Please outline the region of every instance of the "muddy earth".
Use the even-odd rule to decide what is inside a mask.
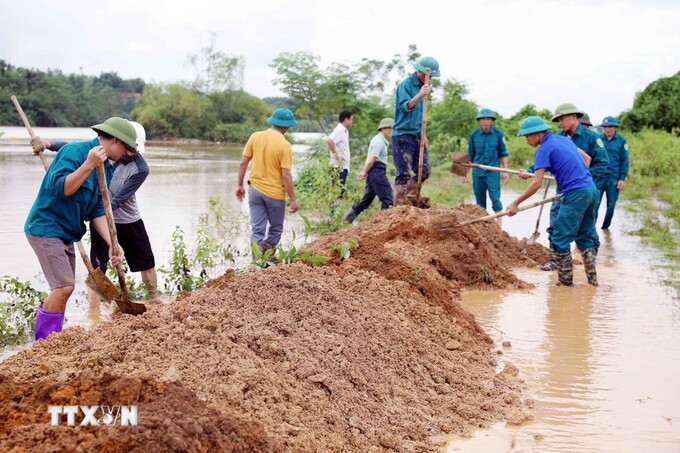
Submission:
[[[315,267],[302,263],[246,272],[230,270],[195,293],[181,295],[169,304],[151,307],[142,317],[123,315],[90,331],[72,326],[0,363],[0,451],[202,452],[206,451],[301,452],[420,452],[439,451],[449,433],[463,434],[503,419],[518,424],[530,417],[521,396],[521,379],[512,364],[498,371],[496,359],[499,348],[458,303],[461,291],[469,288],[520,289],[529,286],[512,275],[512,268],[537,265],[549,259],[545,247],[512,238],[491,222],[450,229],[458,222],[486,215],[484,210],[470,204],[451,208],[436,206],[426,210],[403,206],[378,213],[362,223],[317,240],[305,248],[334,258],[324,266]],[[139,412],[138,426],[67,426],[64,418],[59,426],[51,426],[47,405],[137,405]],[[340,258],[343,242],[351,245],[349,258]]]

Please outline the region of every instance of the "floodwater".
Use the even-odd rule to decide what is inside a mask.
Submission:
[[[626,232],[637,228],[636,220],[622,208],[617,211],[611,231],[602,234],[598,268],[600,288],[587,286],[582,266],[575,266],[576,288],[555,287],[555,274],[532,269],[517,269],[518,277],[535,285],[535,289],[519,292],[467,292],[462,302],[494,340],[494,349],[499,351],[499,370],[507,361],[518,367],[525,386],[525,397],[536,402],[530,412],[535,420],[516,428],[501,423],[464,439],[452,438],[443,452],[680,452],[680,310],[680,300],[661,282],[668,277],[659,267],[660,255]],[[152,173],[137,195],[159,265],[168,265],[172,252],[171,237],[176,224],[186,232],[188,244],[195,235],[199,215],[208,212],[208,198],[220,195],[229,216],[244,226],[239,237],[231,238],[242,247],[248,242],[247,207],[234,199],[236,176],[241,149],[218,146],[171,146],[148,146],[145,155]],[[24,128],[0,127],[5,136],[0,138],[0,201],[4,211],[0,224],[0,273],[31,281],[37,289],[47,290],[35,257],[23,234],[23,226],[44,172],[37,158],[32,156]],[[91,326],[107,318],[106,312],[89,314],[84,296],[83,265],[78,262],[76,297],[69,302],[66,326]],[[519,238],[529,237],[534,230],[538,208],[503,220],[503,229]],[[36,129],[37,134],[50,139],[89,139],[93,135],[90,129]],[[293,229],[300,233],[300,216],[287,214],[284,240],[291,239]],[[543,210],[539,241],[544,243],[549,211]],[[296,146],[296,161],[301,161],[305,148]],[[506,190],[503,201],[506,205],[516,194]],[[0,359],[17,350],[11,349],[0,352]],[[503,341],[510,341],[511,347],[502,347]]]
[[[444,452],[680,452],[680,301],[674,291],[662,284],[668,276],[657,266],[663,261],[657,252],[640,243],[640,239],[625,233],[640,227],[623,209],[618,209],[610,232],[601,232],[601,246],[598,258],[599,287],[595,288],[586,283],[583,266],[575,266],[576,286],[572,288],[557,287],[555,274],[534,269],[517,269],[518,277],[535,285],[534,289],[524,292],[469,292],[463,295],[462,305],[474,314],[477,320],[494,340],[494,349],[503,352],[499,357],[499,368],[509,362],[518,367],[525,384],[525,397],[534,400],[533,421],[516,428],[500,423],[487,430],[477,430],[470,439],[452,439]],[[533,232],[537,216],[536,209],[507,219],[503,225],[510,235],[527,238]],[[504,341],[510,341],[510,347],[502,347]],[[512,201],[510,193],[504,201]]]

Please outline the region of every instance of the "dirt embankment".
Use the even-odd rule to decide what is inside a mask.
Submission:
[[[121,451],[331,451],[357,452],[388,451],[437,451],[445,433],[463,433],[472,426],[481,426],[523,412],[515,368],[498,373],[490,339],[456,300],[464,287],[522,288],[526,286],[509,271],[514,267],[535,264],[548,258],[544,247],[518,242],[490,223],[467,227],[441,238],[428,227],[435,216],[445,214],[460,220],[485,215],[481,208],[465,205],[453,209],[437,207],[427,210],[403,207],[382,212],[358,226],[315,241],[308,247],[323,254],[346,241],[356,241],[350,257],[315,269],[302,263],[246,273],[229,272],[200,290],[137,317],[124,316],[90,331],[72,327],[0,363],[0,397],[8,402],[0,411],[0,451],[60,451],[88,441],[86,450]],[[139,427],[51,427],[47,406],[57,404],[138,404]]]

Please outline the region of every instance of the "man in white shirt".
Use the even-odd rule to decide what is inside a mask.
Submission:
[[[340,197],[344,197],[346,191],[345,186],[350,166],[349,130],[353,123],[353,112],[344,109],[339,115],[339,123],[328,137],[324,138],[329,147],[330,161],[331,166],[338,171],[338,176],[341,187]]]

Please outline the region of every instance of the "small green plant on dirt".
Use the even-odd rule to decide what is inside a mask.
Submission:
[[[186,291],[191,291],[200,287],[205,283],[205,275],[201,272],[196,276],[191,268],[191,260],[187,250],[184,231],[178,226],[176,226],[172,236],[172,245],[173,251],[169,267],[162,266],[157,271],[165,276],[165,280],[164,287],[166,292],[171,293]]]
[[[209,212],[201,215],[199,219],[196,241],[193,253],[190,253],[186,243],[184,231],[177,225],[172,237],[173,254],[168,267],[162,266],[157,271],[165,276],[164,290],[171,294],[182,291],[192,291],[202,286],[211,278],[222,273],[227,264],[234,262],[234,256],[239,253],[232,244],[225,241],[225,238],[233,237],[238,234],[240,227],[237,222],[227,222],[223,204],[217,195],[209,199]]]
[[[472,276],[466,281],[466,285],[469,286],[480,284],[493,285],[493,275],[491,271],[485,266],[480,272]]]
[[[415,268],[411,273],[410,277],[409,275],[408,283],[414,287],[420,289],[422,288],[422,270],[419,268]]]
[[[139,300],[148,299],[150,292],[144,283],[134,278],[134,276],[129,272],[129,268],[125,260],[123,264],[125,271],[125,281],[129,297],[134,300]],[[118,275],[116,270],[110,262],[107,268],[107,274],[109,278],[116,286],[120,290]]]
[[[235,248],[229,243],[224,243],[224,238],[232,237],[239,232],[239,228],[238,224],[226,221],[224,205],[219,196],[214,196],[209,199],[209,212],[201,215],[199,218],[195,252],[195,260],[203,269],[208,271],[217,268],[221,269],[226,265],[234,262]]]
[[[29,281],[21,282],[16,278],[4,275],[0,279],[0,294],[4,295],[0,303],[0,346],[13,345],[27,342],[34,327],[35,317],[37,309],[41,302],[47,297],[47,293],[34,289],[31,285]]]
[[[353,240],[349,242],[345,241],[340,244],[334,245],[332,248],[332,253],[338,253],[342,261],[349,258],[351,253],[351,249],[356,248],[358,245],[356,241]]]
[[[251,249],[253,256],[253,262],[244,270],[247,271],[253,268],[263,268],[272,267],[281,264],[289,264],[298,261],[302,261],[313,266],[321,265],[330,260],[331,258],[327,256],[315,254],[310,250],[303,252],[298,248],[291,244],[279,244],[273,249],[268,249],[263,252],[257,245],[253,243]]]

